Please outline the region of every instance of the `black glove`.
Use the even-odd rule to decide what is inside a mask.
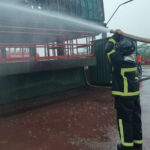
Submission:
[[[121,40],[123,36],[117,33],[115,33],[112,37],[116,42],[120,42],[120,40]]]

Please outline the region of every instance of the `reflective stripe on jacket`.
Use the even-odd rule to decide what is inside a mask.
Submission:
[[[139,95],[139,81],[138,77],[137,72],[136,62],[132,61],[125,61],[124,56],[122,56],[120,52],[116,50],[116,42],[115,40],[111,38],[107,43],[106,46],[106,51],[108,59],[111,64],[113,69],[112,70],[112,95],[117,96],[121,96],[126,97],[135,96]]]

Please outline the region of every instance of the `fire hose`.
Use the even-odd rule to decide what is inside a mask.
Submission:
[[[133,35],[126,33],[122,32],[121,36],[122,35],[126,37],[130,38],[137,41],[146,43],[150,43],[150,39],[146,38]],[[118,31],[112,30],[110,30],[110,33],[116,33]]]
[[[146,38],[133,35],[127,33],[121,32],[121,35],[126,36],[124,37],[130,38],[137,41],[146,43],[150,43],[150,39]],[[140,82],[147,80],[149,80],[150,79],[150,75],[149,77],[147,77],[140,79]],[[110,30],[110,33],[115,33],[118,31],[114,30]]]
[[[133,35],[127,33],[121,32],[121,36],[122,35],[125,37],[130,38],[137,41],[146,43],[150,43],[150,39],[146,38]],[[103,86],[99,86],[93,85],[89,82],[87,78],[86,72],[84,69],[84,72],[86,83],[88,86],[95,87],[96,88],[101,87]],[[149,80],[150,78],[150,77],[148,77],[146,78],[140,79],[140,82],[147,80]],[[117,33],[117,31],[115,30],[110,30],[110,33]],[[106,87],[109,88],[111,87]]]

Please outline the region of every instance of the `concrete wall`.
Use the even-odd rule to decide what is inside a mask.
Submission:
[[[85,85],[83,67],[79,67],[79,68],[68,69],[47,71],[37,72],[22,74],[13,75],[3,76],[0,77],[0,104],[4,104],[9,103],[16,101],[20,101],[24,99],[28,99],[39,96],[49,94],[63,91],[79,87]]]

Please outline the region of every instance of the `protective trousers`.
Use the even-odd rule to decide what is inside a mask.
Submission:
[[[117,117],[118,127],[120,135],[121,144],[122,148],[122,150],[133,150],[133,148],[141,148],[142,146],[143,141],[142,140],[142,128],[141,115],[141,111],[140,100],[139,96],[137,96],[135,97],[126,98],[122,97],[115,97],[115,107],[117,111]]]

